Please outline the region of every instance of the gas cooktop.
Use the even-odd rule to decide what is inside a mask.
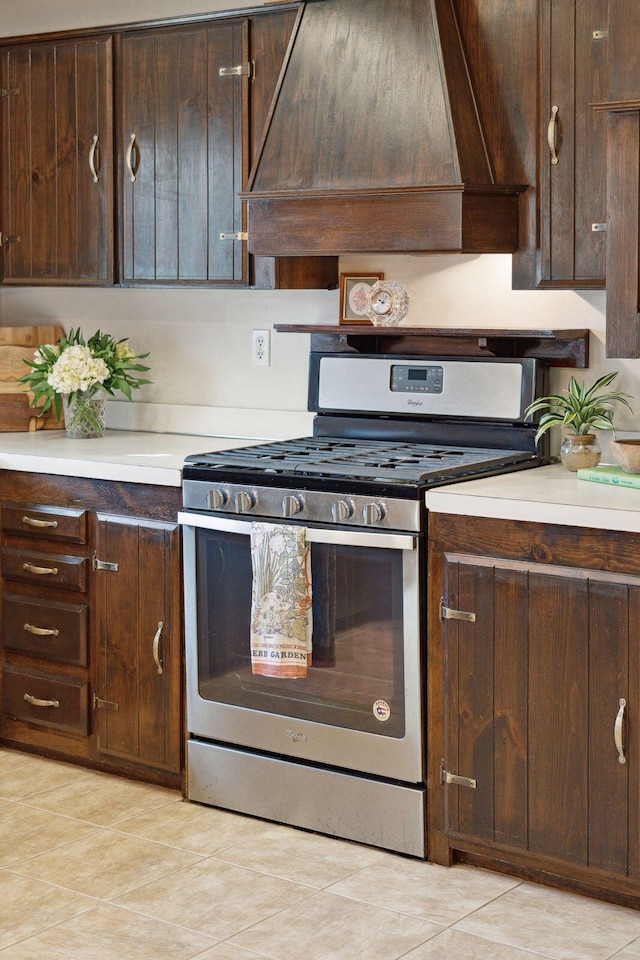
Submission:
[[[317,437],[309,437],[194,455],[187,458],[185,465],[185,478],[220,477],[235,472],[254,475],[256,480],[269,475],[289,476],[293,478],[319,476],[335,478],[368,479],[403,484],[423,484],[449,478],[481,473],[510,464],[531,460],[532,452],[478,447],[463,447],[451,445]]]

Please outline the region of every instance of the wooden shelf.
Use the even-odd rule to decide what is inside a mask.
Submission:
[[[344,352],[398,354],[413,356],[435,356],[534,357],[547,360],[550,366],[584,368],[589,366],[589,331],[585,329],[569,330],[401,327],[379,327],[357,324],[333,325],[275,324],[275,331],[282,333],[303,333],[311,335],[311,350],[319,352]]]

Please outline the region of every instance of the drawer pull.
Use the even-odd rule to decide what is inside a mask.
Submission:
[[[52,575],[54,576],[58,574],[58,569],[54,567],[50,568],[36,566],[25,561],[22,565],[23,570],[29,573],[37,575]]]
[[[626,702],[624,698],[619,698],[619,708],[614,725],[614,741],[616,749],[618,753],[618,760],[620,764],[626,764],[626,759],[624,750],[623,735],[623,725]]]
[[[126,153],[126,163],[129,173],[130,183],[136,183],[136,176],[139,164],[139,149],[136,142],[136,135],[134,132],[130,137],[130,141]],[[136,151],[136,157],[134,162],[134,146]]]
[[[58,528],[58,521],[54,520],[47,521],[34,518],[25,515],[21,518],[23,523],[30,526],[40,528]]]
[[[99,183],[99,178],[95,162],[96,156],[96,152],[98,144],[99,138],[98,134],[93,134],[92,143],[89,150],[88,161],[91,174],[93,179],[93,183]]]
[[[25,693],[23,696],[24,700],[33,706],[40,707],[52,707],[57,708],[61,705],[58,700],[43,700],[35,697],[29,694]]]
[[[548,123],[547,136],[550,158],[552,164],[557,165],[559,159],[557,153],[558,148],[557,139],[557,123],[558,107],[554,105],[551,111],[551,115]]]
[[[23,628],[25,631],[38,636],[52,636],[56,637],[59,636],[59,630],[57,629],[41,628],[24,622]]]
[[[159,644],[164,623],[160,620],[152,645],[152,650],[153,658],[157,668],[157,671],[159,675],[163,674],[163,670],[162,663],[159,657]]]

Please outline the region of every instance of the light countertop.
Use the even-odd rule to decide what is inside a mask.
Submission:
[[[41,430],[29,433],[0,433],[0,469],[171,486],[181,486],[182,466],[186,455],[246,445],[253,441],[237,438],[137,432],[108,429],[104,437],[97,439],[70,440],[63,430]]]
[[[579,479],[559,463],[488,478],[466,481],[430,490],[426,493],[426,505],[433,512],[479,517],[539,522],[632,532],[640,532],[640,489],[624,488]]]

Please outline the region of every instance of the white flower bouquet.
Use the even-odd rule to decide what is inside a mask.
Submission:
[[[128,344],[126,338],[116,341],[111,335],[98,331],[86,341],[79,327],[53,344],[42,345],[36,350],[32,361],[24,360],[30,369],[18,382],[27,384],[33,395],[30,405],[41,407],[40,416],[53,407],[57,417],[61,416],[63,400],[91,400],[102,390],[113,396],[118,391],[131,400],[133,390],[151,382],[138,375],[150,369],[138,361],[147,358],[148,353],[136,355]]]

